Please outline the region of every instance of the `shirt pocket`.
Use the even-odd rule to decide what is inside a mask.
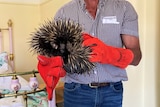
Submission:
[[[102,24],[104,23],[102,23],[99,28],[98,32],[99,34],[99,38],[104,42],[110,45],[116,46],[120,46],[121,45],[121,41],[120,43],[121,39],[120,33],[121,31],[121,25],[120,24],[108,23]]]

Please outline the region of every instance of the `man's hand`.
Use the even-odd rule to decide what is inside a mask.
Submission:
[[[84,42],[83,40],[83,45],[86,46],[91,46],[92,52],[90,59],[91,62],[98,62],[104,64],[111,64],[118,67],[122,68],[126,68],[132,61],[134,56],[131,50],[122,48],[118,48],[110,46],[107,45],[97,38],[91,36],[87,34],[83,34]]]

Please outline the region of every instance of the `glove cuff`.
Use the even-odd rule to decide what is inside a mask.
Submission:
[[[107,53],[105,58],[105,56],[104,55],[104,59],[101,60],[101,63],[106,63],[111,64],[118,67],[122,68],[126,68],[132,61],[134,57],[134,55],[132,51],[128,49],[118,48],[113,47],[109,46],[106,46],[106,49],[105,49]]]

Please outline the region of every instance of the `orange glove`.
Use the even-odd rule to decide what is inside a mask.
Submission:
[[[84,38],[83,45],[86,46],[91,46],[92,52],[90,59],[91,62],[98,62],[104,64],[111,64],[118,67],[122,68],[126,68],[132,61],[134,56],[131,50],[122,48],[118,48],[110,46],[109,46],[105,44],[100,40],[97,38],[93,37],[88,34],[83,34],[83,40]]]
[[[63,60],[60,56],[52,57],[50,58],[45,56],[39,55],[38,58],[38,65],[37,67],[40,74],[46,85],[46,87],[48,95],[48,99],[51,100],[52,100],[52,96],[54,88],[55,88],[57,83],[58,83],[60,77],[64,77],[66,73],[64,69],[63,68]]]

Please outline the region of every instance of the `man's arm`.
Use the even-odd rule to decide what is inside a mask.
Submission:
[[[133,52],[134,56],[133,61],[129,64],[132,65],[136,65],[134,66],[138,65],[142,57],[142,55],[140,47],[139,38],[134,36],[130,35],[123,34],[122,36],[122,40],[124,45],[126,49],[129,49]]]

